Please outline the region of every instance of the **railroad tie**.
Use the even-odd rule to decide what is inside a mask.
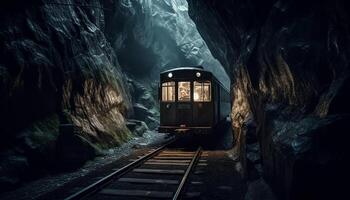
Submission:
[[[188,163],[182,163],[166,162],[154,162],[148,161],[143,164],[148,165],[167,165],[182,166],[187,166],[190,164]],[[206,166],[209,164],[205,163],[199,163],[195,166]]]
[[[153,179],[137,178],[121,178],[119,179],[118,180],[118,181],[123,182],[135,183],[139,183],[156,184],[179,184],[179,182],[178,180],[162,179]]]
[[[154,169],[140,168],[136,168],[138,169],[134,169],[133,172],[141,173],[158,174],[174,174],[181,175],[185,173],[185,170],[173,169],[174,170],[158,169]]]
[[[176,156],[158,156],[160,155],[156,156],[152,159],[166,159],[171,160],[169,159],[176,160],[192,160],[190,159],[194,156],[182,156],[184,157]],[[143,156],[138,156],[139,158]]]
[[[174,192],[160,191],[141,190],[130,190],[112,189],[104,189],[100,191],[99,194],[117,196],[130,196],[139,197],[158,198],[172,198]]]
[[[99,194],[113,196],[127,196],[140,197],[155,198],[168,199],[173,197],[174,193],[175,192],[161,191],[141,190],[129,190],[111,189],[104,189],[100,191]],[[185,198],[193,198],[198,197],[202,194],[199,192],[188,192],[186,193],[185,194]]]

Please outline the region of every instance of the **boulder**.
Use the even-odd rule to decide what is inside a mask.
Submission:
[[[159,120],[155,119],[154,117],[148,116],[147,117],[145,120],[146,123],[151,130],[155,130],[159,127],[160,123]]]
[[[73,170],[82,166],[87,161],[92,159],[101,154],[100,150],[93,144],[88,140],[82,136],[77,134],[77,128],[70,124],[65,124],[60,126],[60,134],[58,137],[56,146],[57,166],[57,170]]]
[[[144,133],[149,130],[149,129],[146,123],[142,121],[133,119],[129,119],[127,122],[127,126],[132,133],[137,136],[143,136]]]

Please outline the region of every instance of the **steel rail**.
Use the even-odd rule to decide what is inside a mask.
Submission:
[[[174,196],[173,195],[173,200],[179,200],[184,187],[187,180],[190,174],[190,173],[194,167],[200,156],[201,152],[201,147],[198,147],[198,148],[194,156],[191,161],[191,162],[186,171],[182,179]]]
[[[72,200],[81,199],[100,190],[101,189],[116,177],[119,177],[142,164],[144,162],[151,158],[162,150],[170,144],[174,142],[175,140],[176,139],[172,139],[162,146],[149,153],[130,163],[110,174],[92,184],[73,194],[66,198],[64,199],[67,200]]]

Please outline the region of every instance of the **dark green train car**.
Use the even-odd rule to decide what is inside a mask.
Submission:
[[[180,67],[165,71],[160,74],[160,86],[159,90],[160,112],[160,126],[158,132],[178,133],[189,132],[206,134],[207,133],[211,133],[214,128],[229,115],[231,108],[229,92],[211,72],[205,70],[200,66],[193,67]]]

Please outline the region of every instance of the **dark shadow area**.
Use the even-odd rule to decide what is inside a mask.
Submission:
[[[195,148],[199,146],[200,146],[205,150],[228,150],[232,148],[233,146],[233,137],[231,123],[227,121],[225,121],[217,126],[214,131],[210,134],[203,135],[197,134],[190,134],[192,133],[179,135],[176,136],[178,139],[175,143],[171,145],[171,147],[176,148]]]

